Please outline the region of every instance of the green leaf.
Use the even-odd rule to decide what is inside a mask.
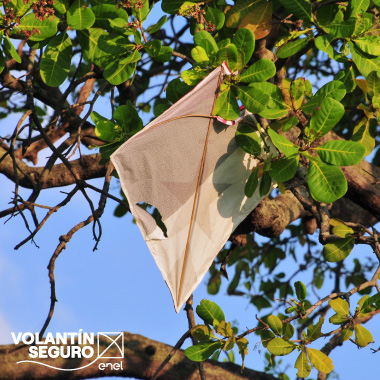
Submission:
[[[94,24],[95,20],[95,16],[91,8],[90,8],[85,4],[84,0],[74,0],[68,9],[67,14],[67,22],[70,27],[75,30],[81,30],[90,28]]]
[[[110,120],[102,116],[98,113],[96,111],[92,111],[90,116],[91,116],[92,121],[96,124],[100,121],[107,121]]]
[[[306,287],[304,283],[300,281],[298,281],[294,283],[294,286],[296,294],[299,300],[305,300],[307,295],[307,291]]]
[[[235,69],[240,71],[246,65],[252,56],[255,46],[255,38],[253,33],[251,30],[244,28],[240,28],[235,34],[233,38],[232,42],[236,47],[239,53],[239,58],[237,65]]]
[[[128,22],[125,19],[116,17],[118,18],[112,19],[108,19],[110,26],[111,30],[123,35],[133,35],[133,31],[136,30],[128,26]]]
[[[129,99],[126,104],[118,106],[115,110],[113,117],[122,128],[123,132],[124,132],[130,135],[135,133],[140,130],[143,126],[143,122],[139,116],[137,111]]]
[[[322,326],[324,322],[324,318],[322,317],[320,317],[317,323],[317,324],[309,326],[307,330],[307,334],[305,340],[307,342],[311,342],[317,339],[322,335],[321,330]]]
[[[260,332],[261,342],[264,348],[267,348],[267,346],[270,340],[273,340],[271,339],[275,338],[275,334],[272,331],[268,330],[261,330]]]
[[[347,237],[353,234],[354,234],[355,231],[351,228],[342,223],[342,224],[337,225],[332,228],[332,232],[333,234],[343,238]]]
[[[380,54],[380,36],[374,35],[370,35],[368,36],[360,37],[354,40],[353,41],[357,47],[358,47],[364,52],[371,55],[375,56],[379,56]]]
[[[264,171],[260,182],[260,186],[259,193],[261,197],[265,196],[266,195],[270,192],[271,188],[272,181],[268,171]]]
[[[219,49],[216,42],[214,38],[209,32],[205,31],[200,31],[194,35],[194,42],[196,46],[200,46],[203,47],[209,57],[217,53]]]
[[[269,102],[266,104],[264,109],[259,112],[260,116],[270,119],[275,119],[283,117],[288,114],[290,109],[286,104],[282,93],[280,88],[268,82],[253,82],[248,86],[256,89],[261,92],[269,96]]]
[[[343,329],[340,334],[340,341],[343,342],[344,342],[350,339],[353,334],[353,329],[350,327],[346,327],[348,328]]]
[[[319,350],[310,348],[307,348],[307,354],[312,365],[315,368],[319,371],[327,374],[331,372],[333,370],[334,366],[331,359]]]
[[[207,76],[208,72],[206,71],[190,70],[186,70],[181,73],[181,77],[184,82],[188,85],[193,86],[197,85],[199,82]],[[240,114],[240,109],[238,105],[239,110],[239,114],[238,115]],[[236,96],[235,99],[236,101]]]
[[[329,34],[335,38],[347,38],[353,35],[353,34],[355,30],[356,18],[349,18],[348,20],[344,21],[335,20],[330,24],[326,27],[325,25],[324,28]]]
[[[308,114],[313,113],[316,108],[320,106],[324,99],[328,97],[335,99],[336,101],[340,101],[344,97],[346,93],[346,89],[344,84],[339,81],[335,80],[330,82],[329,82],[320,88],[312,98],[304,105],[301,108],[302,111]]]
[[[351,252],[354,246],[355,242],[355,238],[351,236],[343,238],[331,243],[326,244],[323,250],[323,254],[326,260],[330,262],[336,262],[344,260]]]
[[[195,62],[198,63],[206,63],[210,60],[204,48],[200,46],[195,46],[191,51],[191,55]]]
[[[254,9],[256,4],[261,2],[260,1],[262,0],[237,0],[236,2],[235,0],[235,5],[228,10],[226,14],[226,20],[225,25],[229,28],[237,28],[243,19],[250,11]]]
[[[270,100],[269,96],[260,90],[256,88],[248,87],[244,87],[238,86],[238,96],[241,101],[247,110],[253,113],[258,113],[263,110]]]
[[[207,300],[202,300],[198,306],[197,305],[196,311],[197,315],[207,324],[213,325],[215,320],[218,323],[224,320],[225,320],[225,316],[221,308],[215,303],[211,301]]]
[[[155,61],[163,63],[168,61],[171,59],[173,51],[173,48],[168,46],[162,46],[160,51],[158,55],[152,58],[155,60]]]
[[[251,198],[255,192],[258,186],[258,167],[255,168],[255,169],[250,175],[245,186],[244,191],[246,197]]]
[[[210,7],[208,7],[206,12],[204,16],[206,21],[212,23],[210,24],[214,25],[216,30],[218,30],[222,28],[224,24],[225,20],[225,14],[220,10],[216,8]]]
[[[65,81],[70,71],[72,52],[72,42],[66,32],[52,38],[49,42],[41,58],[40,69],[42,79],[48,86],[57,87]]]
[[[276,337],[270,341],[269,342],[267,346],[268,351],[272,354],[278,356],[284,356],[290,354],[297,346],[293,343],[289,341],[279,338]]]
[[[280,58],[287,58],[297,53],[308,44],[308,43],[313,37],[314,36],[310,36],[305,38],[294,40],[296,41],[291,41],[286,44],[279,49],[276,53],[279,59]]]
[[[250,126],[246,124],[240,124],[235,134],[235,138],[238,145],[241,148],[246,152],[252,155],[256,156],[260,155],[261,151],[261,146],[260,139],[256,131]]]
[[[343,116],[345,111],[343,105],[339,102],[332,98],[328,97],[323,100],[319,109],[313,113],[308,127],[306,133],[309,137],[313,138],[322,136],[331,130],[340,120]]]
[[[164,15],[159,19],[157,23],[151,26],[146,29],[146,32],[150,34],[153,34],[160,30],[162,27],[167,21],[167,15]]]
[[[284,182],[289,180],[294,177],[298,167],[299,159],[299,154],[291,156],[280,158],[279,160],[272,162],[269,172],[270,175],[275,182]]]
[[[238,51],[235,45],[231,43],[227,47],[219,49],[217,53],[216,64],[220,64],[224,61],[226,62],[231,71],[235,71],[234,70],[238,61]]]
[[[108,33],[102,30],[94,28],[90,28],[90,29],[82,31],[76,31],[79,43],[85,54],[85,55],[90,61],[95,62],[100,58],[107,55],[98,47],[98,43],[99,39],[102,35],[108,35]]]
[[[147,17],[149,13],[149,0],[141,0],[141,6],[132,7],[132,13],[135,17],[135,18],[141,22],[145,20]]]
[[[334,79],[343,83],[344,87],[345,85],[346,92],[350,93],[351,92],[356,88],[355,75],[354,69],[352,65],[351,67],[350,67],[343,71],[341,71],[336,75]],[[333,96],[330,97],[332,97],[336,100],[340,100]]]
[[[267,59],[261,59],[257,61],[241,74],[240,78],[239,78],[241,82],[249,83],[252,82],[263,82],[270,78],[274,76],[276,72],[276,68],[274,63]],[[244,29],[239,29],[242,30]]]
[[[182,82],[180,78],[176,78],[169,83],[166,92],[166,97],[170,102],[174,103],[176,102],[186,94],[193,88],[192,86],[188,86],[186,83]]]
[[[353,16],[353,17],[366,11],[370,4],[370,0],[352,0],[348,2],[347,13],[349,16]]]
[[[128,14],[124,9],[116,7],[115,4],[103,4],[103,3],[92,7],[92,10],[96,18],[94,25],[93,23],[93,28],[97,28],[109,30],[112,29],[110,24],[110,20],[114,20],[119,18],[125,20],[125,24],[129,23],[128,22]]]
[[[117,85],[122,83],[126,81],[133,73],[136,65],[130,62],[133,58],[132,54],[127,57],[121,60],[114,61],[107,65],[103,73],[104,78],[112,85]],[[135,51],[139,54],[137,50]]]
[[[309,164],[308,183],[311,195],[317,202],[331,203],[342,197],[347,192],[347,182],[345,177],[341,170],[337,167],[332,165],[326,164],[317,159],[311,159]]]
[[[16,62],[21,63],[22,61],[22,60],[16,49],[12,43],[7,35],[6,35],[3,41],[3,47],[5,54],[9,56],[9,58],[11,58],[15,60]],[[1,38],[0,40],[1,42]]]
[[[353,42],[349,41],[350,50],[352,55],[352,59],[358,69],[363,76],[366,77],[373,71],[380,71],[380,57],[373,58],[373,56],[369,56],[358,48]]]
[[[69,0],[61,0],[59,1],[55,1],[55,3],[53,5],[54,9],[58,12],[62,14],[65,14],[67,11],[69,7]]]
[[[240,108],[236,98],[236,97],[229,88],[222,92],[221,92],[215,104],[214,110],[214,114],[215,114],[226,120],[233,120],[239,117],[240,113]]]
[[[311,371],[311,367],[309,363],[309,361],[305,352],[303,351],[302,351],[297,358],[296,362],[295,363],[295,367],[298,371],[296,376],[300,378],[305,378],[309,376]]]
[[[241,355],[242,359],[242,371],[244,368],[244,360],[246,355],[248,355],[248,344],[249,344],[248,340],[244,337],[236,341],[236,343],[238,347],[239,353]]]
[[[341,325],[342,323],[346,323],[348,319],[346,315],[342,314],[336,313],[329,318],[329,322],[332,324],[337,325]]]
[[[35,41],[41,41],[53,36],[57,33],[57,28],[59,20],[58,18],[54,16],[49,18],[42,21],[36,19],[34,13],[30,13],[22,18],[19,24],[18,23],[18,28],[22,30],[32,31],[37,29],[39,32],[32,35],[28,40]]]
[[[377,96],[380,92],[380,80],[379,76],[377,72],[373,71],[367,77],[367,84],[368,94],[371,96]]]
[[[377,124],[374,120],[365,117],[360,120],[358,124],[355,126],[351,140],[359,143],[365,146],[366,150],[365,156],[368,156],[373,150],[375,146],[375,140]]]
[[[336,298],[329,301],[329,304],[334,311],[339,314],[342,314],[346,316],[349,316],[349,304],[344,300],[340,298]]]
[[[368,344],[374,342],[373,337],[371,333],[365,328],[362,325],[358,324],[354,326],[355,336],[355,343],[360,347],[366,347]]]
[[[100,36],[98,40],[98,45],[101,50],[109,54],[116,55],[126,53],[136,46],[130,42],[127,36],[117,35],[112,35],[107,33]]]
[[[197,325],[191,329],[191,334],[193,338],[202,343],[208,342],[213,338],[213,334],[212,330],[209,325]]]
[[[298,154],[299,148],[300,147],[296,145],[291,142],[285,137],[279,134],[273,130],[269,128],[268,130],[268,134],[271,138],[272,142],[277,148],[280,151],[288,157]]]
[[[270,328],[277,336],[281,336],[283,333],[283,326],[282,322],[278,317],[274,315],[270,315],[269,317],[268,315],[267,321],[266,321]]]
[[[203,361],[207,359],[217,350],[221,348],[222,348],[223,343],[219,341],[208,343],[203,343],[197,344],[187,348],[185,351],[185,354],[190,360],[200,362],[198,361]]]
[[[293,337],[295,330],[292,324],[288,323],[284,323],[283,326],[283,339],[288,340]]]
[[[155,104],[153,110],[154,116],[157,117],[167,110],[171,106],[171,102],[169,100],[165,99],[158,98],[157,100],[156,98]]]
[[[5,67],[5,59],[3,54],[1,50],[0,51],[0,74],[1,74]]]
[[[279,0],[282,6],[286,8],[289,12],[294,14],[297,17],[305,21],[313,21],[312,14],[312,7],[310,1],[306,0]]]
[[[372,309],[373,304],[376,309],[380,308],[380,293],[378,293],[374,295],[365,299],[364,301],[361,309],[365,310],[368,306],[369,307]]]
[[[162,0],[161,7],[163,12],[171,14],[176,14],[185,1],[183,0]]]
[[[109,120],[104,121],[100,120],[96,125],[95,130],[95,134],[102,140],[106,142],[113,142],[119,136],[116,132],[116,127],[114,123]]]
[[[322,160],[328,163],[333,164],[339,166],[343,166],[354,165],[362,161],[365,156],[366,152],[366,147],[359,143],[353,141],[337,140],[331,140],[316,148],[318,154]]]
[[[315,46],[320,50],[328,54],[329,58],[336,60],[342,58],[342,54],[340,54],[336,53],[331,43],[335,40],[334,36],[328,35],[323,35],[317,37],[314,42],[315,42]]]

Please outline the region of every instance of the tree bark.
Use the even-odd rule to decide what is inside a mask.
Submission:
[[[97,341],[93,346],[95,353],[94,357],[87,359],[30,359],[28,353],[28,346],[11,352],[16,345],[0,346],[0,380],[45,380],[52,379],[57,380],[70,378],[71,380],[104,377],[108,376],[133,377],[139,379],[150,379],[162,362],[174,347],[155,341],[140,335],[124,332],[124,359],[100,359],[87,367],[76,371],[61,371],[33,363],[17,363],[18,361],[29,360],[39,361],[51,366],[68,369],[82,367],[92,362],[97,355]],[[241,373],[241,366],[233,363],[223,363],[210,360],[204,361],[204,367],[207,380],[279,380],[271,375],[245,368]],[[186,358],[183,350],[178,350],[159,375],[157,379],[174,380],[182,379],[191,380],[199,380],[199,375],[196,362],[193,362]],[[121,363],[122,369],[113,369],[108,366],[103,370],[99,369],[99,363]],[[114,356],[118,354],[117,348],[111,347],[107,352],[107,356]],[[100,345],[101,349],[107,348],[110,342],[101,340]]]

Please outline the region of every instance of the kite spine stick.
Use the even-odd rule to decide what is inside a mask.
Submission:
[[[216,101],[217,97],[218,97],[219,93],[220,86],[223,78],[223,68],[220,73],[217,86],[217,90],[215,94],[211,112],[211,115],[209,116],[210,120],[208,126],[203,152],[197,183],[196,190],[194,197],[193,205],[188,234],[185,251],[182,268],[178,293],[177,300],[177,306],[179,303],[181,292],[183,280],[184,271],[186,264],[187,255],[189,247],[190,239],[191,234],[194,220],[196,205],[197,205],[199,190],[203,172],[208,143],[213,119],[217,118],[212,115]]]

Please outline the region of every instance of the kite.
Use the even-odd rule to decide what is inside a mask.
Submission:
[[[177,313],[202,280],[216,256],[223,247],[233,231],[258,204],[264,197],[259,195],[258,189],[250,199],[244,195],[244,186],[250,174],[258,162],[255,158],[238,147],[234,138],[239,119],[229,122],[213,115],[213,108],[224,76],[232,74],[225,62],[200,82],[197,86],[125,143],[110,157],[119,175],[122,188],[138,226],[172,295]],[[166,230],[158,226],[151,214],[138,205],[143,202],[153,206],[160,212]],[[248,113],[243,111],[240,119]]]

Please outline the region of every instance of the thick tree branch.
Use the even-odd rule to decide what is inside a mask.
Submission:
[[[50,172],[42,177],[41,177],[44,167],[32,167],[20,160],[15,160],[21,169],[18,173],[19,185],[23,187],[32,189],[33,187],[30,177],[36,185],[38,181],[41,189],[71,185],[75,183],[75,180],[68,168],[63,164],[54,165]],[[70,162],[72,167],[81,179],[82,180],[104,177],[106,172],[106,166],[99,163],[101,158],[100,154],[85,155],[81,158]],[[0,164],[0,172],[14,182],[15,177],[12,160],[8,154]],[[7,152],[2,148],[0,146],[0,158]]]

